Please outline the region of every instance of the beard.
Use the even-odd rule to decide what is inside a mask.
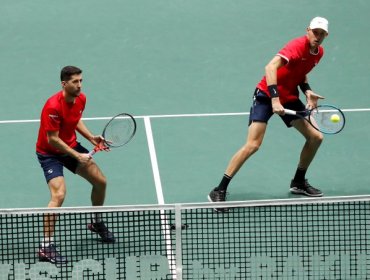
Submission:
[[[80,95],[81,91],[81,89],[72,89],[74,90],[69,90],[68,93],[70,96],[77,97]]]

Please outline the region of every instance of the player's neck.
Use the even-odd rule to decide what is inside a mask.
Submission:
[[[312,47],[314,48],[310,47],[310,54],[315,55],[317,55],[319,52],[319,48],[317,47]]]
[[[73,103],[75,102],[75,98],[77,97],[71,95],[67,92],[64,90],[63,91],[63,96],[66,102],[69,103]]]

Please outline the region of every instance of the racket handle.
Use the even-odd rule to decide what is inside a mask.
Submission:
[[[88,154],[91,158],[98,150],[96,146],[95,148],[88,153]]]
[[[292,115],[297,115],[297,112],[293,110],[288,109],[284,109],[285,114]]]

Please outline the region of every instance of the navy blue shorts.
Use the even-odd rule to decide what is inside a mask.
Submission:
[[[267,123],[273,114],[271,102],[271,98],[264,92],[257,88],[254,93],[253,98],[253,103],[250,111],[249,122],[249,126],[253,122],[262,122]],[[300,99],[296,100],[296,101],[283,104],[285,108],[297,111],[301,111],[305,110],[305,106]],[[292,127],[291,122],[294,120],[299,118],[288,114],[279,117],[283,120],[287,127]]]
[[[46,181],[48,182],[55,177],[64,176],[63,167],[65,167],[72,172],[75,173],[78,165],[78,161],[74,158],[70,156],[66,155],[45,155],[38,153],[36,153],[39,162],[43,170]],[[79,143],[78,143],[74,150],[80,153],[89,153],[89,151],[85,148]]]

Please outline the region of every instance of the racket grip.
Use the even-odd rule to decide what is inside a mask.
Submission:
[[[89,152],[88,155],[91,157],[98,151],[94,148],[94,149]]]
[[[284,109],[285,114],[292,115],[297,115],[297,112],[293,110],[288,109]]]

